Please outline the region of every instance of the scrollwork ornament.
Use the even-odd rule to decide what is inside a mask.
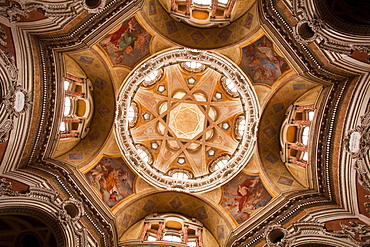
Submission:
[[[32,103],[30,98],[30,94],[25,90],[23,88],[20,84],[12,88],[9,88],[8,92],[3,98],[3,102],[5,105],[9,115],[12,117],[15,116],[15,117],[19,117],[19,115],[27,111]]]
[[[357,243],[361,246],[369,246],[370,244],[370,228],[369,226],[362,223],[361,222],[349,221],[349,226],[345,225],[341,222],[340,224],[342,228],[344,233],[350,236],[351,240]],[[359,240],[363,242],[361,242],[357,241]]]
[[[7,45],[7,42],[4,40],[7,39],[7,36],[3,27],[0,26],[0,45],[5,46]]]
[[[45,15],[45,16],[50,17],[57,17],[72,16],[76,15],[76,6],[80,4],[80,1],[66,1],[62,3],[60,2],[56,3],[48,2],[37,0],[32,1],[20,0],[16,0],[16,3],[11,3],[8,7],[0,9],[0,15],[4,16],[11,22],[16,22],[20,20],[22,15],[25,19],[29,17],[28,13],[34,10],[41,9]],[[102,0],[103,4],[99,5],[99,11],[105,4],[105,0]]]
[[[11,183],[12,182],[8,182],[5,178],[1,178],[0,181],[0,197],[4,195],[7,196],[17,196],[18,194],[18,192],[13,190]]]
[[[83,214],[83,207],[81,202],[73,198],[67,199],[69,200],[63,201],[60,205],[59,203],[58,219],[64,223],[71,222],[71,223],[76,222],[80,219]]]
[[[11,1],[10,6],[0,9],[0,15],[4,16],[5,17],[11,22],[16,22],[20,20],[20,16],[22,16],[26,18],[28,18],[28,16],[27,12],[31,11],[29,10],[24,10],[22,6],[23,5],[21,5],[17,3],[12,3]]]
[[[358,174],[358,181],[366,190],[370,191],[370,164],[369,160],[370,142],[370,110],[369,108],[361,118],[361,124],[354,129],[348,131],[347,137],[344,141],[346,144],[346,151],[349,152],[352,158],[356,160],[354,167]]]
[[[7,51],[3,50],[0,50],[0,65],[4,67],[7,71],[8,72],[7,75],[8,75],[10,80],[12,81],[16,81],[18,76],[18,70],[16,67],[15,63],[15,59],[13,55]]]

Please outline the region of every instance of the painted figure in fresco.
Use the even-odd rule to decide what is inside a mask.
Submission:
[[[251,176],[244,174],[242,174],[237,177],[231,182],[223,187],[224,192],[221,204],[236,220],[239,224],[249,218],[252,213],[258,208],[265,206],[271,198],[271,197],[263,185],[258,176]]]
[[[128,56],[131,57],[135,56],[135,50],[141,53],[145,53],[150,39],[150,35],[140,26],[134,18],[131,18],[128,22],[124,22],[118,30],[113,33],[108,35],[101,40],[100,44],[107,52],[111,58],[114,64],[122,64],[123,60]]]
[[[259,178],[258,177],[251,179],[246,179],[243,183],[238,185],[237,195],[241,197],[239,198],[237,198],[238,204],[238,213],[242,212],[243,208],[248,205],[246,205],[249,198],[251,196],[254,191],[252,191],[252,188],[259,182]]]
[[[120,158],[109,158],[103,157],[99,163],[89,172],[85,175],[89,180],[93,186],[99,190],[102,196],[103,201],[109,205],[109,206],[113,206],[122,199],[132,194],[133,192],[133,178],[128,169]]]
[[[266,84],[271,86],[288,68],[288,64],[286,63],[285,59],[279,56],[274,50],[272,42],[265,37],[263,37],[257,41],[249,46],[243,48],[243,53],[244,53],[242,65],[247,72],[253,80],[254,83],[261,83]]]

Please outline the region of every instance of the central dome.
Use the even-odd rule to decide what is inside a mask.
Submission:
[[[213,53],[202,51],[186,49],[178,49],[159,54],[139,65],[128,77],[120,93],[117,105],[116,126],[116,135],[119,146],[129,165],[144,179],[152,184],[163,188],[191,192],[197,192],[210,190],[222,185],[239,173],[250,159],[255,142],[256,128],[258,120],[258,110],[256,97],[247,77],[230,62],[224,58]]]

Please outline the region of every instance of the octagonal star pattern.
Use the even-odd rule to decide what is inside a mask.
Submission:
[[[222,155],[232,155],[240,143],[234,136],[234,128],[223,129],[222,122],[235,123],[237,117],[244,114],[240,98],[229,97],[221,85],[222,74],[210,68],[198,73],[192,73],[181,69],[179,64],[165,66],[162,78],[149,87],[141,85],[133,98],[139,107],[139,115],[148,111],[152,116],[150,121],[140,118],[135,126],[129,129],[135,145],[139,144],[145,146],[153,157],[153,167],[163,173],[169,175],[171,170],[180,169],[189,172],[194,179],[210,173],[210,166],[212,162]],[[190,76],[196,80],[195,85],[190,85],[186,79]],[[217,92],[221,93],[223,98],[217,98],[213,95]],[[153,141],[160,146],[155,149],[151,148]],[[158,86],[165,86],[166,91],[158,91]],[[180,156],[185,162],[178,162]],[[208,154],[211,149],[212,155]]]
[[[170,112],[170,117],[169,126],[178,138],[192,139],[198,135],[199,133],[203,131],[204,127],[204,122],[205,116],[200,110],[197,105],[193,104],[185,103],[180,103],[177,107]]]

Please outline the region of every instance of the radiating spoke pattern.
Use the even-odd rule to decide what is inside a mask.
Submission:
[[[163,77],[150,87],[141,85],[133,99],[135,103],[139,105],[139,110],[138,114],[142,116],[138,123],[130,129],[135,144],[140,144],[148,148],[152,154],[154,162],[153,166],[160,170],[165,174],[172,170],[177,170],[174,174],[178,177],[178,171],[185,170],[193,177],[203,176],[209,173],[210,163],[217,157],[233,153],[240,142],[233,136],[232,127],[235,122],[235,116],[243,115],[242,104],[239,97],[230,97],[222,87],[221,82],[222,75],[214,70],[207,68],[200,72],[191,74],[196,81],[189,85],[187,78],[190,71],[182,70],[178,64],[165,67]],[[145,119],[145,114],[149,114],[151,118]],[[220,98],[215,97],[216,92],[220,94]],[[151,143],[156,143],[154,150]],[[212,150],[210,155],[209,150]]]
[[[233,80],[236,76],[228,76],[208,64],[204,64],[198,60],[181,62],[178,58],[175,63],[164,64],[159,68],[145,71],[141,76],[142,83],[132,79],[136,87],[129,88],[121,93],[118,105],[117,125],[118,135],[118,142],[124,154],[131,153],[132,167],[148,181],[160,186],[189,191],[207,190],[211,188],[209,178],[213,181],[219,178],[216,184],[222,184],[238,168],[242,168],[245,164],[235,164],[241,160],[245,162],[249,157],[254,144],[255,127],[258,120],[257,107],[253,92],[250,88],[249,84],[243,85],[243,91],[238,88],[239,83]],[[230,157],[239,157],[237,161]]]

